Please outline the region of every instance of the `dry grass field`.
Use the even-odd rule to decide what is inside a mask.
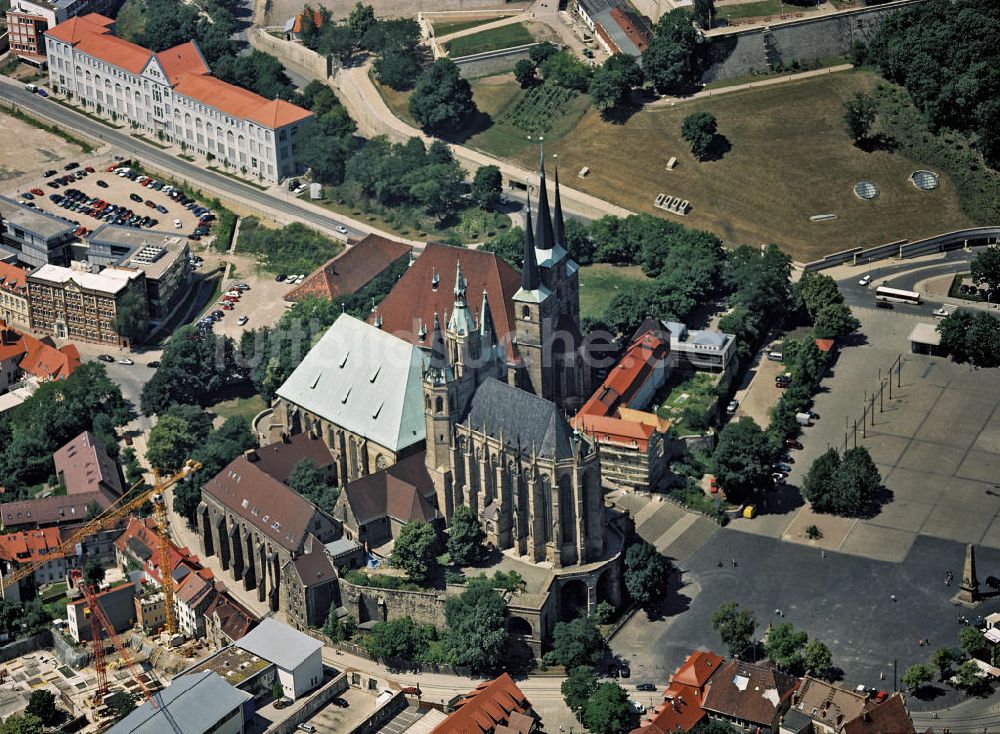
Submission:
[[[638,212],[662,213],[652,205],[659,192],[690,200],[692,209],[683,224],[716,232],[731,245],[777,243],[801,262],[854,246],[870,246],[902,239],[914,239],[973,224],[960,208],[954,184],[944,175],[936,192],[920,192],[907,180],[912,171],[924,166],[897,153],[881,150],[866,152],[853,145],[842,122],[844,102],[860,90],[872,90],[878,83],[878,76],[867,72],[842,72],[770,87],[740,91],[668,107],[645,108],[623,124],[605,122],[591,109],[570,134],[547,145],[547,152],[558,153],[566,183]],[[715,114],[730,149],[717,161],[698,162],[679,133],[683,117],[702,109]],[[862,180],[874,181],[880,189],[879,199],[866,203],[853,195],[853,184]],[[515,154],[520,164],[536,166],[534,148]],[[836,213],[834,221],[811,223],[810,215]],[[591,173],[583,180],[567,175],[589,165]],[[674,155],[680,163],[670,172],[665,164]]]

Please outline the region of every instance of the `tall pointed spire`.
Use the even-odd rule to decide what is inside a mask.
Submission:
[[[532,230],[530,199],[529,195],[526,208],[525,243],[521,282],[521,289],[525,291],[532,291],[537,290],[540,284],[540,280],[535,252],[535,242]]]
[[[430,345],[431,349],[429,369],[436,377],[445,375],[450,370],[446,347],[441,328],[441,324],[437,312],[435,311]]]
[[[487,292],[484,288],[482,295],[482,306],[480,314],[479,330],[481,343],[483,347],[496,345],[496,336],[495,327],[488,300]]]
[[[556,244],[565,248],[565,233],[564,220],[562,211],[559,184],[558,165],[555,166],[555,185],[554,216],[553,223],[555,242]]]
[[[460,259],[456,259],[456,279],[454,292],[456,303],[460,301],[465,303],[466,295],[467,282],[464,276],[461,267]]]
[[[545,251],[553,249],[554,237],[551,215],[549,208],[544,163],[544,141],[541,141],[541,148],[539,198],[535,238],[538,249]]]

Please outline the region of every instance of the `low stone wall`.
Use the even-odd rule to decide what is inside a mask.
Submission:
[[[848,55],[856,40],[868,44],[878,30],[886,16],[901,8],[925,0],[896,0],[898,1],[834,14],[774,23],[754,28],[711,36],[711,53],[715,61],[702,77],[703,82],[724,80],[756,73],[765,73],[778,64],[787,66],[794,62],[805,64],[829,58]]]
[[[298,70],[306,76],[313,78],[326,79],[330,73],[330,65],[328,59],[300,44],[285,40],[271,35],[262,28],[254,28],[249,35],[250,44],[254,49],[274,55],[284,64]]]
[[[433,591],[414,591],[378,588],[353,584],[341,577],[339,580],[342,604],[358,624],[373,621],[387,621],[409,616],[419,624],[429,624],[439,627],[443,623],[446,594]]]
[[[44,630],[32,636],[16,639],[0,647],[0,664],[30,652],[51,647],[53,646],[53,634],[48,630]]]
[[[330,681],[314,693],[298,708],[286,718],[265,730],[267,734],[290,734],[295,731],[299,724],[304,722],[310,718],[348,688],[346,673],[340,672]]]
[[[520,46],[461,57],[452,58],[463,78],[474,78],[501,73],[512,69],[518,60],[530,58],[530,49],[539,44],[533,43]]]

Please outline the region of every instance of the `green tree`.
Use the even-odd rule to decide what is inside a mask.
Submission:
[[[534,65],[530,59],[519,59],[515,65],[513,72],[516,80],[522,89],[532,86],[537,82],[535,63]]]
[[[448,627],[444,642],[445,659],[452,665],[469,666],[476,672],[486,672],[496,670],[503,663],[507,637],[506,626],[507,606],[488,580],[474,579],[468,583],[466,590],[458,596],[449,597],[445,606],[445,619]]]
[[[739,504],[752,500],[760,491],[769,484],[774,450],[768,437],[752,418],[746,416],[727,424],[719,434],[718,441],[712,460],[713,472],[730,503]]]
[[[933,680],[935,670],[934,666],[927,664],[915,664],[908,667],[904,673],[902,679],[903,684],[909,688],[911,692],[915,692],[925,686]]]
[[[939,321],[936,328],[941,337],[941,346],[951,357],[955,362],[962,363],[967,362],[969,357],[969,350],[967,338],[973,324],[973,313],[962,310],[957,310]]]
[[[820,678],[825,678],[833,664],[831,652],[826,644],[818,640],[809,640],[802,653],[803,663],[805,670]]]
[[[976,314],[972,318],[966,338],[969,361],[979,367],[989,368],[1000,366],[1000,319],[984,311]]]
[[[327,480],[326,476],[315,464],[312,460],[305,458],[297,462],[288,476],[286,483],[293,490],[327,512],[331,512],[336,499],[337,493]]]
[[[420,60],[415,50],[407,48],[391,47],[380,54],[373,64],[373,71],[381,83],[385,84],[398,91],[410,89],[421,73],[421,67]]]
[[[642,66],[646,76],[659,94],[674,94],[689,90],[697,80],[701,70],[701,60],[698,53],[698,33],[691,24],[689,12],[682,9],[676,9],[660,17],[654,28],[652,37],[642,55]]]
[[[597,678],[593,667],[584,665],[570,669],[566,678],[561,684],[560,689],[567,706],[579,717],[585,709],[587,703],[597,688]]]
[[[472,197],[479,207],[488,210],[494,210],[499,203],[502,190],[502,176],[498,167],[494,165],[488,165],[477,168],[471,186]]]
[[[838,472],[838,482],[840,494],[840,512],[847,514],[859,514],[873,501],[882,484],[881,476],[867,448],[860,446],[846,450]]]
[[[519,227],[514,227],[500,233],[480,246],[479,250],[493,253],[518,270],[522,268],[525,232]]]
[[[21,715],[16,714],[9,716],[0,726],[0,734],[41,734],[44,727],[43,722],[36,716],[27,712]]]
[[[359,44],[367,31],[378,23],[373,7],[369,5],[365,5],[357,1],[348,16],[347,23],[352,35]]]
[[[845,336],[853,333],[859,329],[861,325],[859,320],[854,317],[849,307],[844,303],[826,305],[820,309],[816,316],[814,324],[816,338],[833,338]]]
[[[408,661],[418,661],[426,655],[430,643],[435,637],[434,627],[427,625],[419,625],[411,618],[407,616],[391,620],[377,623],[361,638],[366,649],[376,658],[389,659],[400,659]]]
[[[358,142],[354,135],[356,126],[342,106],[338,104],[319,116],[298,135],[294,143],[298,155],[302,160],[307,161],[316,181],[329,184],[339,184],[343,182],[348,159],[358,146]],[[326,99],[325,92],[319,99]]]
[[[197,507],[201,500],[201,487],[232,461],[249,449],[257,447],[257,440],[245,418],[234,416],[227,419],[221,427],[212,431],[208,436],[194,451],[192,458],[202,463],[203,469],[185,480],[174,485],[173,509],[193,524]]]
[[[844,300],[835,280],[828,275],[816,272],[805,272],[794,288],[795,293],[801,300],[803,306],[811,319],[815,320],[818,313],[823,307],[833,304],[842,304]]]
[[[644,541],[632,544],[626,552],[624,578],[625,585],[632,599],[641,606],[647,607],[664,596],[666,592],[670,574],[670,564],[664,556],[660,554],[652,544]]]
[[[798,670],[803,662],[803,653],[808,640],[808,635],[802,631],[795,631],[790,623],[780,623],[769,630],[765,644],[765,650],[769,659],[781,668],[790,671]]]
[[[735,728],[727,722],[703,717],[688,734],[741,734],[742,730]]]
[[[331,605],[326,622],[322,631],[328,636],[335,641],[344,641],[349,640],[356,634],[357,627],[352,617],[346,615],[342,617],[337,615],[337,606]]]
[[[584,707],[583,716],[583,721],[588,730],[596,734],[620,734],[628,728],[630,712],[626,690],[614,682],[607,682],[598,686]]]
[[[83,569],[83,577],[85,582],[91,586],[95,587],[99,586],[101,582],[103,582],[106,575],[106,570],[99,562],[96,558],[92,557],[85,562]]]
[[[126,447],[122,453],[122,459],[124,467],[126,480],[130,486],[139,482],[143,481],[144,469],[137,459],[135,449],[131,447]]]
[[[138,288],[130,288],[118,303],[116,313],[112,323],[112,328],[120,335],[126,338],[132,343],[139,343],[144,337],[148,327],[148,312],[146,300],[143,294],[139,293]]]
[[[55,695],[50,691],[43,689],[37,689],[31,692],[25,712],[28,715],[37,717],[44,726],[52,726],[57,723],[62,716],[61,712],[57,709]]]
[[[979,667],[975,661],[970,659],[965,661],[958,668],[955,675],[957,686],[970,692],[981,688],[985,689],[987,684],[984,681],[983,675]]]
[[[739,608],[739,604],[735,602],[730,602],[722,605],[712,614],[712,625],[728,649],[729,653],[732,657],[737,657],[744,652],[751,643],[754,632],[757,626],[756,618],[751,611]]]
[[[240,371],[234,360],[234,344],[230,338],[212,333],[202,336],[191,325],[179,329],[174,333],[163,352],[159,366],[153,376],[143,387],[141,395],[141,408],[146,415],[160,414],[173,404],[180,402],[205,404],[232,380],[232,376]]]
[[[1000,289],[1000,246],[991,246],[977,254],[971,262],[971,277],[974,282],[986,286],[991,292]]]
[[[0,633],[11,636],[15,636],[20,627],[23,610],[22,605],[18,602],[9,601],[0,597]]]
[[[708,112],[703,111],[690,114],[684,118],[681,127],[681,136],[690,143],[692,153],[698,160],[705,160],[710,156],[717,133],[717,121],[714,115]]]
[[[633,56],[618,53],[613,55],[602,65],[595,70],[590,80],[588,91],[594,103],[600,111],[606,112],[612,109],[625,106],[628,102],[633,88],[640,86],[643,82],[642,70]]]
[[[410,521],[404,525],[395,541],[390,559],[393,566],[403,569],[411,580],[420,583],[426,583],[437,569],[438,538],[433,526],[428,523],[419,521]]]
[[[602,660],[607,650],[607,644],[595,620],[586,614],[567,622],[557,622],[553,632],[553,647],[545,656],[546,663],[563,666],[566,670],[584,665],[595,666]]]
[[[138,705],[137,697],[133,694],[122,691],[118,691],[113,693],[106,698],[106,702],[112,713],[115,722],[120,721],[134,711]]]
[[[447,58],[439,58],[418,76],[408,103],[409,111],[424,129],[440,133],[454,132],[475,115],[477,111],[469,83],[460,76],[458,69],[454,62]]]
[[[559,51],[547,57],[540,67],[545,80],[567,89],[583,92],[587,92],[592,72],[591,67],[583,62],[573,54],[567,51]]]
[[[485,549],[485,533],[469,508],[464,505],[460,505],[455,508],[448,533],[446,548],[452,563],[461,566],[473,565],[482,559]]]
[[[987,646],[985,635],[977,627],[964,627],[959,630],[958,638],[960,646],[966,655],[973,657]]]
[[[703,30],[710,29],[715,15],[715,0],[694,0],[693,7],[693,12],[696,20]]]
[[[532,63],[537,67],[541,66],[549,57],[558,52],[558,48],[550,42],[546,41],[535,45],[529,49],[529,57]]]
[[[876,103],[871,96],[863,92],[857,92],[853,97],[845,103],[844,122],[851,139],[858,145],[869,137],[877,112]]]
[[[931,662],[937,670],[941,678],[945,678],[954,665],[961,660],[961,652],[951,647],[939,647],[932,655]]]
[[[163,414],[150,432],[146,459],[163,474],[170,474],[181,468],[208,436],[211,430],[211,420],[205,412],[196,406],[186,405],[173,405]]]

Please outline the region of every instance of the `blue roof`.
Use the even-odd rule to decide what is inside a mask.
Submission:
[[[215,672],[207,671],[178,676],[171,685],[154,696],[158,707],[154,709],[149,701],[145,702],[109,730],[107,734],[160,734],[167,732],[174,734],[203,734],[227,715],[240,708],[244,702],[253,698],[251,694],[233,687]]]

